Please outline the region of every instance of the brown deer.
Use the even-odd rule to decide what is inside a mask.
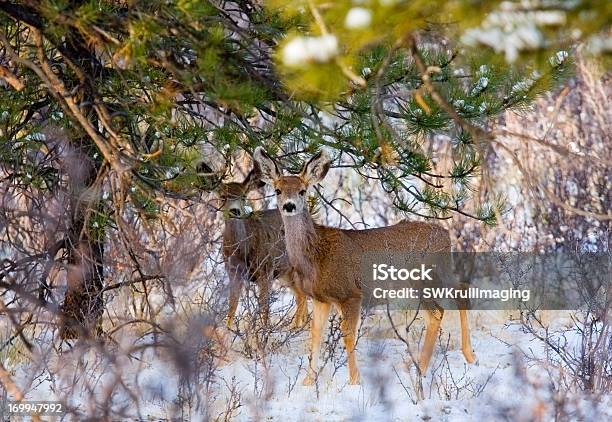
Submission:
[[[225,223],[223,234],[222,250],[229,279],[229,292],[227,326],[232,326],[239,301],[245,282],[254,282],[259,288],[258,305],[262,323],[267,324],[269,317],[269,296],[271,283],[275,279],[282,279],[288,273],[289,265],[285,247],[282,221],[279,211],[275,209],[252,212],[247,212],[247,193],[262,185],[256,165],[249,173],[242,183],[233,182],[227,183],[219,183],[211,169],[204,163],[200,163],[197,169],[198,173],[207,179],[208,186],[213,186],[221,202],[219,209],[223,212]],[[293,291],[296,302],[296,309],[293,321],[293,327],[301,327],[306,323],[307,313],[306,297],[297,291]]]
[[[255,150],[254,158],[261,168],[262,180],[274,187],[285,230],[285,239],[289,262],[291,266],[291,280],[295,288],[313,299],[309,369],[303,384],[312,385],[316,380],[321,337],[326,325],[331,305],[337,308],[342,318],[341,327],[348,358],[349,384],[358,384],[360,380],[355,354],[356,338],[364,295],[360,280],[360,259],[367,251],[413,251],[442,252],[451,251],[450,238],[447,230],[436,224],[404,221],[389,227],[362,230],[347,230],[323,226],[315,224],[308,210],[307,193],[309,188],[323,179],[329,170],[331,161],[324,152],[320,152],[311,158],[299,175],[284,176],[275,161],[260,147]],[[425,338],[418,365],[421,373],[425,373],[432,355],[444,311],[438,304],[426,306],[427,324]],[[462,351],[466,360],[471,364],[475,360],[470,341],[467,313],[464,307],[460,312],[462,336]]]

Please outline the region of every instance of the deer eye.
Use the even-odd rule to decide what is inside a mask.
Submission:
[[[306,194],[306,190],[302,189],[304,190],[299,191],[299,195],[302,196],[304,196]]]
[[[278,196],[279,195],[282,193],[280,189],[276,189],[275,192]]]

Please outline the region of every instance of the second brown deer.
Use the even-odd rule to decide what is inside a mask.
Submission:
[[[307,195],[309,188],[322,180],[330,168],[331,161],[323,151],[312,157],[299,175],[284,175],[276,163],[260,146],[255,152],[254,158],[261,168],[262,180],[274,187],[285,230],[286,247],[291,270],[291,281],[295,288],[313,299],[309,367],[303,385],[312,385],[316,380],[321,339],[332,304],[337,309],[342,317],[341,328],[348,359],[349,384],[360,384],[360,375],[357,367],[355,352],[357,334],[364,294],[360,279],[360,260],[367,251],[415,251],[433,253],[451,252],[450,236],[447,230],[436,224],[404,221],[389,227],[361,230],[347,230],[323,226],[315,224],[308,208]],[[427,324],[424,342],[419,358],[418,366],[421,373],[425,373],[431,359],[444,311],[438,304],[426,308]],[[471,344],[466,309],[461,309],[460,314],[462,336],[462,351],[467,362],[475,362]]]

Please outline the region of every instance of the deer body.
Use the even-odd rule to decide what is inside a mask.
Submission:
[[[351,299],[363,295],[360,279],[361,261],[362,254],[372,251],[397,251],[408,252],[415,251],[432,253],[439,252],[451,252],[449,232],[435,224],[405,221],[388,227],[359,230],[348,230],[322,226],[315,223],[309,213],[293,217],[287,217],[283,219],[287,235],[287,252],[294,272],[296,287],[315,299],[325,302],[334,302]]]
[[[354,384],[360,383],[354,350],[364,294],[360,281],[360,262],[364,252],[379,251],[425,252],[429,253],[451,251],[449,232],[436,224],[413,222],[402,222],[393,226],[363,230],[346,230],[316,225],[309,212],[305,197],[308,187],[324,178],[331,163],[321,152],[308,162],[299,176],[284,176],[274,161],[259,147],[254,156],[262,171],[262,180],[274,186],[285,230],[286,247],[291,270],[291,280],[297,290],[313,298],[313,316],[311,326],[310,365],[303,384],[311,385],[315,382],[321,338],[332,305],[337,308],[342,317],[341,329],[348,357],[349,383]],[[443,314],[443,309],[435,304],[426,308],[428,321],[425,339],[418,366],[423,374],[427,370]],[[471,348],[466,310],[461,310],[462,348],[466,360],[471,363],[475,360]]]

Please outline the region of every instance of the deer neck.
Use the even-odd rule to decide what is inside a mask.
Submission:
[[[225,221],[225,226],[223,235],[225,244],[227,248],[230,248],[232,256],[236,253],[244,254],[246,250],[247,228],[244,219],[240,218],[230,218]]]
[[[311,216],[306,212],[298,215],[282,217],[285,230],[285,238],[287,253],[292,269],[299,277],[304,282],[312,283],[317,278],[317,267],[316,263],[317,251],[317,238],[314,223]]]

